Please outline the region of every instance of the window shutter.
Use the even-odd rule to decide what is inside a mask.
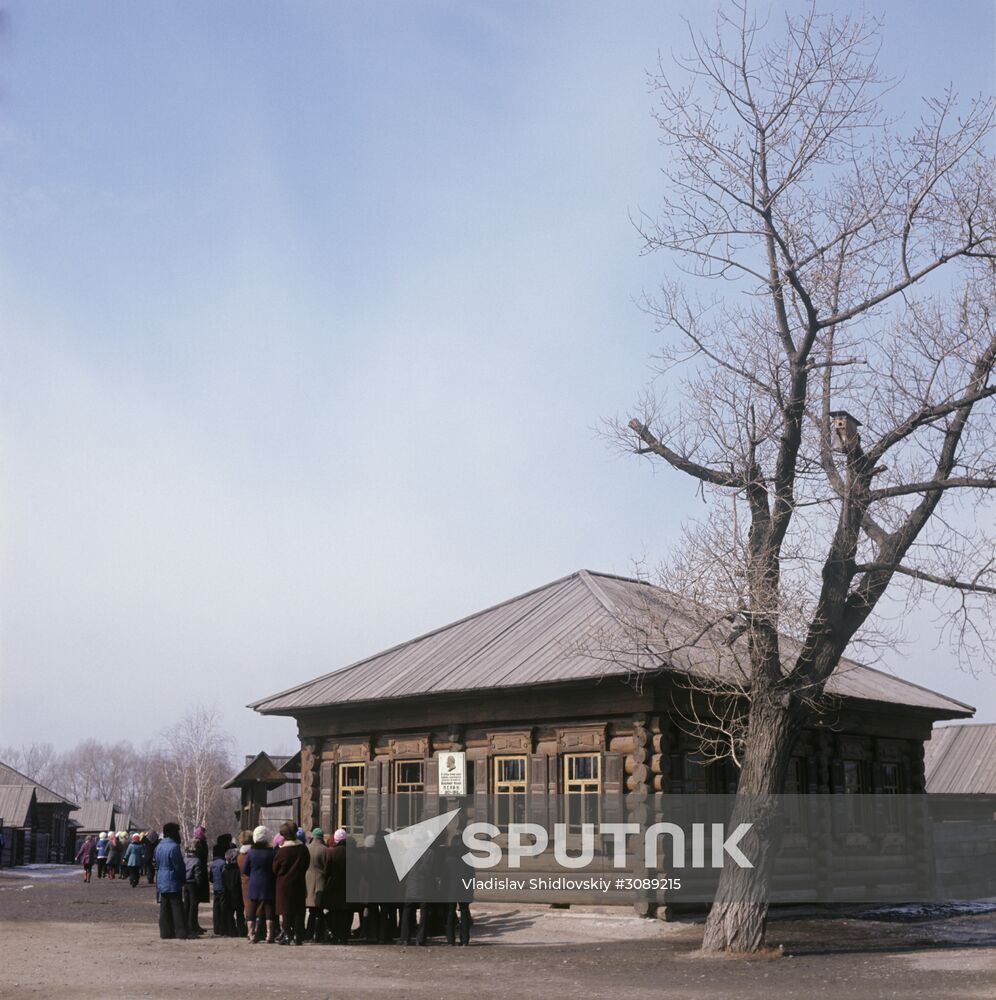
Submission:
[[[604,771],[602,786],[602,791],[604,798],[604,814],[606,822],[621,822],[623,818],[624,758],[622,753],[608,752],[603,755],[602,764]]]
[[[332,828],[332,797],[333,765],[332,761],[323,761],[320,766],[319,817],[319,825],[327,832]]]
[[[426,760],[424,767],[424,794],[425,806],[424,813],[426,817],[438,815],[439,809],[439,782],[438,771],[439,765],[437,756],[434,755]]]
[[[474,786],[473,790],[475,817],[477,822],[493,821],[489,814],[488,805],[488,773],[492,763],[490,757],[483,757],[475,760],[473,769],[474,779]]]
[[[375,760],[366,763],[366,783],[364,799],[364,826],[366,835],[375,833],[382,828],[381,813],[382,777],[386,770],[388,763]]]
[[[528,809],[529,821],[546,826],[549,817],[548,788],[548,767],[551,759],[545,754],[539,754],[528,757]]]

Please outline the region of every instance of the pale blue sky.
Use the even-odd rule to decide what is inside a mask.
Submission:
[[[11,2],[0,52],[0,260],[2,457],[0,744],[44,738],[63,746],[90,735],[141,741],[196,702],[217,703],[241,750],[290,747],[293,724],[256,718],[243,704],[582,567],[628,573],[635,558],[659,559],[697,502],[689,482],[613,453],[593,431],[602,417],[626,413],[646,378],[655,335],[634,300],[667,270],[664,258],[642,258],[627,213],[658,204],[660,158],[644,71],[682,38],[681,13],[702,22],[710,8],[690,3],[471,2],[229,3],[44,2]],[[962,92],[994,91],[992,3],[887,3],[883,64],[906,79],[899,93],[907,104],[953,80]],[[923,642],[889,663],[898,673],[980,706],[979,718],[996,719],[992,679],[962,675]],[[142,711],[141,690],[155,692],[151,711]]]

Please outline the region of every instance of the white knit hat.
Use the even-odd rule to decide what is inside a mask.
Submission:
[[[269,830],[266,826],[260,825],[253,830],[253,843],[269,842],[271,835]]]

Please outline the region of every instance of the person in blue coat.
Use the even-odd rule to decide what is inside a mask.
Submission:
[[[163,828],[163,835],[155,849],[156,884],[160,899],[159,929],[161,939],[187,939],[188,935],[182,900],[182,892],[186,875],[184,859],[180,846],[180,831],[178,823],[166,823]]]
[[[130,884],[133,888],[138,885],[142,868],[145,862],[145,848],[141,841],[141,836],[138,832],[132,835],[131,842],[124,853],[124,863],[128,872]]]
[[[262,939],[264,919],[266,927],[266,943],[275,943],[275,878],[272,867],[275,850],[270,844],[271,838],[270,831],[264,826],[257,826],[253,832],[253,846],[248,852],[242,874],[248,876],[249,900],[247,922],[253,929],[252,943],[259,943]]]

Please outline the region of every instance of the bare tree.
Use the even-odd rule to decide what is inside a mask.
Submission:
[[[171,818],[179,822],[185,839],[189,837],[194,826],[200,824],[228,830],[231,820],[230,804],[221,785],[233,772],[230,754],[231,738],[222,730],[217,710],[198,706],[177,723],[163,731],[159,759],[165,795],[162,804]]]
[[[8,746],[0,748],[0,761],[47,787],[55,789],[54,782],[56,782],[59,769],[59,756],[51,743],[32,743],[18,747]]]
[[[975,668],[995,647],[988,641],[996,582],[996,551],[979,512],[996,489],[996,428],[992,404],[996,355],[996,170],[986,148],[995,121],[992,99],[976,99],[960,108],[953,92],[921,102],[917,121],[905,134],[882,112],[882,97],[891,85],[876,70],[878,23],[815,13],[786,17],[777,34],[736,1],[719,14],[714,35],[691,35],[691,55],[653,77],[669,187],[662,212],[637,220],[648,251],[666,251],[687,277],[667,283],[647,305],[666,337],[658,379],[641,401],[640,413],[618,430],[627,446],[690,477],[709,506],[663,574],[663,584],[684,598],[682,630],[667,621],[654,646],[668,656],[693,638],[717,654],[715,697],[744,708],[721,726],[741,766],[734,822],[754,823],[757,868],[725,870],[703,937],[705,950],[755,950],[763,944],[770,867],[776,850],[771,794],[782,790],[793,744],[803,727],[826,705],[827,682],[849,649],[873,652],[883,635],[883,597],[926,603],[940,614],[939,629]]]

